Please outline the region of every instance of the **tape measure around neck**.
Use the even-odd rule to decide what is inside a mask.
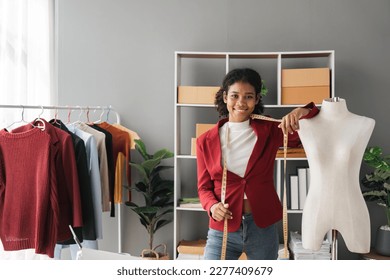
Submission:
[[[288,134],[284,134],[283,140],[284,162],[284,175],[283,180],[284,178],[283,189],[283,228],[284,250],[284,258],[287,259],[289,258],[289,254],[287,246],[288,238],[288,227],[287,210],[286,187],[286,174],[287,152]],[[227,177],[227,171],[226,154],[224,158],[223,169],[222,185],[221,194],[221,203],[225,204],[226,195]],[[221,260],[225,260],[226,258],[227,241],[228,229],[228,220],[226,217],[224,220],[223,234],[221,254]],[[271,118],[256,114],[252,114],[251,117],[253,119],[258,119],[275,122],[281,122],[281,120]],[[226,144],[228,148],[229,143],[228,132],[229,134],[228,125],[226,127]]]

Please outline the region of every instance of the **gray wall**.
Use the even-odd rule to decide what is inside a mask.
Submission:
[[[390,80],[389,73],[390,57],[387,52],[390,48],[390,2],[386,0],[295,0],[239,0],[164,0],[57,0],[59,15],[59,65],[59,105],[112,105],[120,114],[124,125],[139,133],[151,151],[164,147],[173,150],[174,93],[174,51],[266,51],[335,50],[336,66],[336,95],[346,99],[350,111],[376,119],[376,126],[369,144],[384,146],[386,153],[390,152],[388,133],[388,113]],[[134,215],[124,208],[124,250],[136,255],[147,245],[145,232]],[[384,213],[374,205],[369,205],[374,237],[376,227],[385,221]],[[165,242],[172,246],[172,224],[156,234],[156,243]],[[101,248],[115,251],[115,233],[108,230]],[[347,251],[341,237],[339,253],[339,258],[354,259],[358,256]]]

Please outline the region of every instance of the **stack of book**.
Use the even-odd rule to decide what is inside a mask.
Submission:
[[[294,260],[330,260],[331,258],[331,245],[328,239],[325,239],[322,244],[322,245],[318,251],[315,251],[303,248],[302,243],[301,235],[299,233],[295,232],[290,232],[290,238],[289,247]]]
[[[181,240],[177,248],[178,255],[177,259],[180,260],[202,260],[203,258],[204,248],[206,244],[206,240],[202,239],[198,239],[200,240],[187,241],[189,240]]]
[[[287,203],[288,209],[293,210],[303,210],[307,196],[309,191],[310,177],[310,168],[306,166],[301,167],[296,167],[296,174],[290,174],[288,178],[287,193]],[[282,186],[279,184],[277,187],[277,192],[280,199],[282,200]]]
[[[198,197],[192,197],[188,198],[181,198],[179,201],[179,207],[188,208],[202,208],[200,201]]]

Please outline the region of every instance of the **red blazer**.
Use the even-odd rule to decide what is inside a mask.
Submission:
[[[238,230],[241,223],[244,195],[245,192],[249,201],[253,217],[257,226],[264,228],[278,221],[282,218],[282,207],[274,185],[274,161],[279,147],[283,146],[283,135],[282,130],[278,127],[279,123],[255,119],[251,119],[250,124],[257,136],[257,141],[249,160],[246,172],[243,178],[227,170],[227,184],[225,201],[229,204],[229,208],[232,213],[233,219],[228,221],[228,232],[233,232]],[[209,222],[209,227],[216,230],[223,231],[223,221],[218,222],[211,217],[210,209],[212,205],[219,202],[221,198],[222,175],[223,171],[221,156],[221,146],[219,132],[219,128],[229,120],[226,118],[221,120],[212,128],[200,136],[197,141],[197,152],[198,194],[202,205],[210,217]],[[300,145],[298,133],[289,134],[289,147],[296,147]],[[303,118],[310,118],[316,115],[319,111],[313,102],[305,106],[305,108],[312,108],[311,112]]]

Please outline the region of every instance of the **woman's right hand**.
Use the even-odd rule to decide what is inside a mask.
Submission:
[[[217,221],[222,221],[226,218],[229,219],[233,219],[232,215],[232,211],[231,213],[228,208],[229,206],[228,204],[224,204],[221,202],[214,204],[210,209],[211,215],[212,213],[212,218]]]

